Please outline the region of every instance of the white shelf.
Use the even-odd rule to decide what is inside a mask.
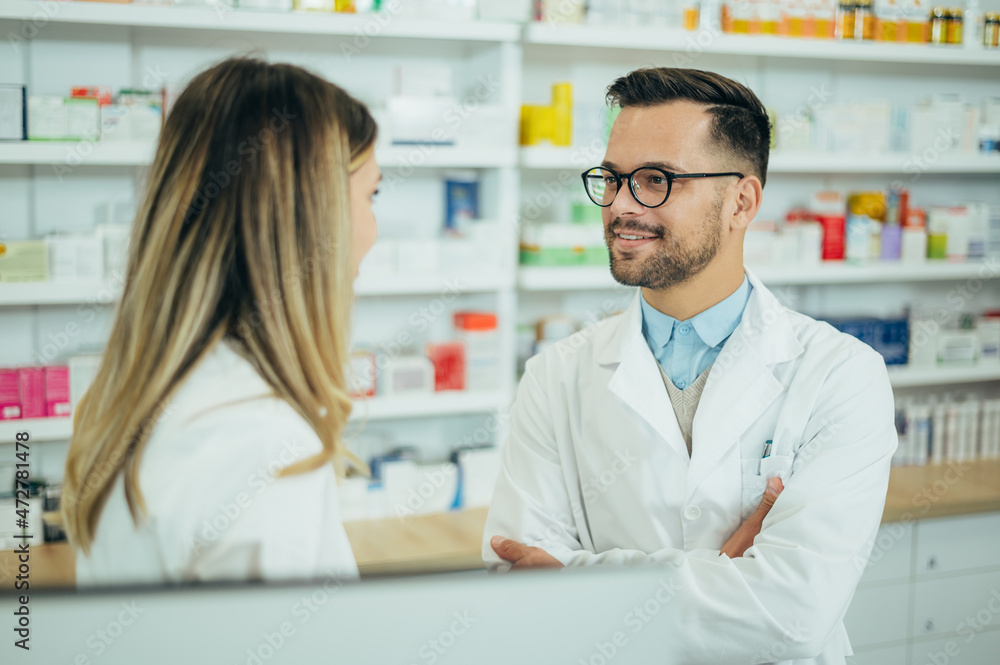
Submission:
[[[512,278],[504,274],[471,274],[467,275],[433,275],[378,277],[359,277],[355,284],[355,294],[363,297],[452,293],[479,293],[496,291],[512,287]],[[119,300],[122,292],[121,285],[111,282],[65,282],[43,281],[42,282],[0,283],[0,306],[46,306],[84,304],[112,304]]]
[[[521,266],[518,272],[518,285],[522,290],[531,291],[592,290],[598,289],[627,288],[620,285],[611,277],[609,266],[551,267]]]
[[[866,264],[851,264],[843,262],[824,262],[814,267],[803,266],[795,267],[762,266],[749,268],[768,286],[789,285],[886,283],[943,281],[989,277],[993,274],[988,266],[982,262],[952,263],[942,260],[934,260],[918,264],[909,264],[886,262],[877,262]]]
[[[150,141],[130,141],[106,140],[104,141],[20,141],[0,142],[0,164],[61,165],[71,169],[80,166],[139,166],[151,164],[155,146]]]
[[[516,24],[475,21],[437,21],[380,14],[339,14],[312,12],[276,12],[245,10],[220,10],[205,7],[147,6],[143,5],[61,2],[51,16],[40,10],[39,3],[25,0],[5,0],[0,11],[0,19],[30,20],[39,15],[46,16],[49,23],[76,24],[98,24],[173,31],[220,31],[225,32],[329,35],[428,39],[437,40],[501,42],[514,42],[520,38],[520,26]]]
[[[72,432],[72,417],[54,417],[52,418],[22,419],[0,421],[0,445],[13,444],[17,432],[27,431],[29,435],[28,446],[38,442],[68,440]]]
[[[992,274],[986,265],[978,262],[962,263],[949,263],[945,261],[931,261],[920,264],[878,263],[859,265],[836,262],[828,262],[812,267],[749,266],[751,270],[768,286],[915,282],[981,278],[988,277]],[[518,283],[521,289],[529,291],[586,290],[624,288],[613,280],[607,267],[523,267],[519,269]]]
[[[506,409],[512,401],[499,391],[483,391],[479,392],[456,392],[434,393],[422,395],[390,397],[378,397],[356,401],[350,421],[366,421],[444,416],[482,413]],[[29,443],[70,440],[72,432],[72,418],[66,417],[0,421],[0,445],[13,443],[17,432],[28,431],[30,436]]]
[[[896,174],[909,173],[919,169],[921,173],[935,174],[964,173],[1000,174],[1000,155],[970,154],[942,154],[930,163],[922,157],[903,153],[847,154],[812,152],[785,152],[776,151],[770,155],[768,173],[877,173]]]
[[[93,142],[87,141],[74,142],[66,141],[26,141],[0,142],[0,164],[60,165],[71,169],[80,166],[143,166],[151,163],[154,152],[153,142],[105,140]],[[513,167],[517,165],[517,148],[478,148],[447,146],[414,146],[393,146],[377,149],[376,157],[382,167],[446,168],[490,168]]]
[[[0,306],[66,305],[92,303],[97,304],[109,304],[117,301],[121,295],[121,287],[113,282],[67,282],[42,281],[38,282],[0,283]]]
[[[452,168],[492,168],[515,167],[518,162],[517,148],[476,147],[420,145],[395,145],[376,149],[376,159],[381,167]]]
[[[801,173],[834,174],[875,173],[898,174],[907,173],[919,167],[922,173],[933,174],[963,173],[974,174],[1000,174],[1000,155],[962,154],[944,154],[925,166],[925,159],[907,154],[886,153],[874,154],[845,154],[814,152],[787,152],[775,151],[769,157],[768,174],[794,174]],[[584,149],[577,147],[539,147],[523,147],[520,152],[520,165],[525,168],[581,172],[585,169],[599,164],[604,155],[588,154]]]
[[[396,396],[378,397],[356,401],[351,417],[351,421],[401,419],[481,413],[506,409],[512,400],[499,391],[468,392],[456,391],[407,396]]]
[[[355,294],[359,296],[384,296],[453,293],[478,293],[496,291],[512,287],[512,278],[507,274],[482,274],[480,275],[441,275],[376,277],[364,275],[358,278],[354,286]]]
[[[964,367],[906,367],[888,367],[890,380],[893,387],[910,387],[996,381],[1000,381],[1000,363],[991,365],[976,365]]]
[[[701,53],[736,56],[753,56],[804,59],[840,60],[864,62],[890,62],[920,65],[931,64],[985,66],[1000,66],[1000,51],[951,47],[938,47],[922,44],[894,44],[879,42],[846,42],[822,39],[800,39],[765,36],[722,34],[706,39],[697,32],[690,32],[680,29],[594,26],[554,25],[535,23],[526,26],[523,40],[525,44],[576,47],[585,49],[606,48],[633,51],[667,51],[689,53],[696,56]]]

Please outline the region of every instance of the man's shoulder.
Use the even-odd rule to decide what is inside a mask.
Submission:
[[[796,337],[804,348],[805,357],[821,358],[832,364],[839,364],[856,357],[861,356],[879,364],[884,364],[882,356],[870,346],[852,335],[842,332],[828,322],[816,319],[806,314],[790,309],[786,309],[789,322]]]
[[[592,321],[573,334],[548,345],[537,354],[528,359],[527,366],[535,373],[550,371],[577,371],[581,366],[592,365],[606,347],[612,343],[619,326],[624,321],[623,313],[619,312],[597,321]]]

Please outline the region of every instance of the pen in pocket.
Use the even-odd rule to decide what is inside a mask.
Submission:
[[[765,443],[761,460],[762,460],[770,456],[772,445],[772,440],[767,440]],[[761,471],[761,463],[759,460],[757,474],[760,475]]]

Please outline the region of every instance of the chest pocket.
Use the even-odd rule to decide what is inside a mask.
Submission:
[[[777,477],[786,482],[791,473],[794,456],[790,454],[772,454],[764,459],[742,459],[742,503],[741,518],[744,520],[756,510],[763,496],[768,478]]]

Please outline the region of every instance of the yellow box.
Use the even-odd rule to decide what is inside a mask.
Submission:
[[[0,282],[15,282],[44,281],[48,279],[48,247],[44,241],[23,241],[15,242],[0,243]]]

